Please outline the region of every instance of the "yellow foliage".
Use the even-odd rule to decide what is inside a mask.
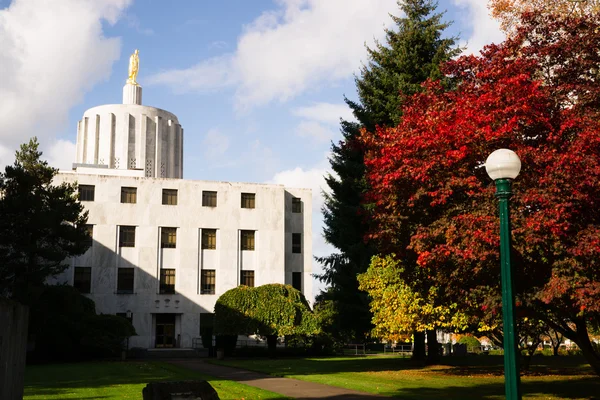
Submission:
[[[490,0],[488,5],[491,11],[492,16],[500,20],[503,30],[510,32],[518,23],[520,16],[523,12],[534,12],[544,14],[575,15],[581,15],[600,14],[600,0],[499,0]]]

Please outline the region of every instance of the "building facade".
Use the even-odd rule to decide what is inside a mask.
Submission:
[[[100,106],[86,111],[78,126],[76,162],[72,171],[58,173],[57,182],[78,183],[81,200],[89,214],[88,220],[91,245],[86,253],[70,260],[71,267],[55,280],[72,284],[96,302],[97,313],[121,315],[131,319],[138,335],[129,339],[129,347],[193,347],[200,336],[200,325],[213,310],[216,301],[223,292],[242,284],[256,286],[269,283],[291,284],[311,299],[312,231],[311,221],[312,195],[309,189],[288,188],[278,185],[183,180],[183,130],[175,115],[159,109],[141,105],[141,86],[129,82],[124,89],[124,104]]]

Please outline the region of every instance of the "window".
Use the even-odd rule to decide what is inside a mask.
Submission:
[[[202,229],[202,249],[216,249],[216,229]]]
[[[241,250],[254,250],[255,248],[255,231],[247,230],[242,230],[241,233]]]
[[[175,189],[163,189],[162,192],[162,204],[165,205],[177,205],[178,193],[179,192]]]
[[[135,232],[136,226],[119,226],[119,247],[135,247]]]
[[[74,274],[73,287],[77,289],[81,293],[91,293],[91,267],[74,267]]]
[[[118,268],[117,285],[117,294],[132,294],[134,291],[134,268]]]
[[[176,240],[177,228],[169,227],[162,227],[161,230],[161,248],[176,248]]]
[[[302,291],[302,277],[301,272],[292,272],[292,287],[300,291]]]
[[[253,193],[242,193],[241,196],[241,208],[245,208],[254,209],[255,207],[255,194]]]
[[[95,195],[95,186],[93,185],[79,185],[79,200],[82,201],[94,201]]]
[[[217,192],[215,191],[203,191],[202,194],[202,206],[207,207],[216,207],[217,205]]]
[[[204,268],[201,272],[201,294],[215,294],[216,278],[216,270],[204,270]]]
[[[301,233],[292,233],[292,253],[301,253],[301,247],[302,237]]]
[[[121,203],[136,203],[137,197],[137,188],[131,187],[122,187],[121,190]]]
[[[300,198],[293,197],[292,200],[292,213],[301,213],[302,211],[302,202]]]
[[[254,287],[254,271],[246,270],[248,271],[241,271],[241,277],[240,281],[241,285],[245,285],[249,287]]]
[[[131,312],[127,312],[125,313],[116,313],[116,317],[117,316],[127,319],[130,323],[132,323],[133,317]]]
[[[160,285],[159,294],[171,294],[175,293],[175,269],[160,269]]]
[[[89,237],[87,238],[85,243],[91,247],[93,243],[93,225],[89,224],[86,224],[85,226],[85,230],[87,234]]]

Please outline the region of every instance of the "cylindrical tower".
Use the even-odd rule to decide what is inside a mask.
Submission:
[[[87,110],[78,124],[76,163],[73,168],[82,167],[98,168],[98,173],[105,173],[107,168],[115,170],[138,170],[141,176],[163,178],[183,178],[183,129],[175,115],[162,109],[142,105],[142,87],[135,82],[135,78],[130,71],[130,77],[123,89],[123,104],[102,105]]]

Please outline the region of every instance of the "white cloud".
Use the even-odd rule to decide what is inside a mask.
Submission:
[[[296,128],[296,134],[302,137],[306,137],[311,139],[316,142],[326,142],[332,139],[335,135],[334,131],[328,127],[318,122],[314,121],[301,121]]]
[[[72,170],[72,164],[76,157],[76,144],[70,141],[61,139],[57,139],[46,145],[47,149],[43,154],[42,158],[48,161],[49,165],[55,168],[59,168],[61,170]]]
[[[477,0],[453,0],[454,4],[461,8],[467,8],[467,16],[463,19],[463,23],[472,27],[472,34],[467,40],[462,42],[462,46],[466,46],[466,54],[478,53],[486,45],[492,43],[499,43],[505,40],[505,34],[501,31],[499,22],[491,17],[487,5],[487,1]]]
[[[341,118],[347,121],[354,121],[355,119],[351,110],[345,103],[337,104],[321,102],[309,106],[296,108],[292,110],[292,114],[306,119],[335,125],[339,124]]]
[[[384,27],[393,25],[389,12],[398,12],[396,0],[278,0],[278,9],[264,12],[244,29],[244,33],[240,36],[234,53],[205,60],[189,68],[164,71],[151,78],[150,82],[171,85],[175,91],[191,90],[200,91],[212,90],[227,86],[236,86],[236,105],[242,110],[274,101],[286,101],[323,82],[335,82],[349,77],[360,68],[360,62],[366,55],[364,44],[373,44],[373,40],[384,36]]]
[[[70,108],[81,101],[84,94],[100,81],[108,78],[113,64],[119,57],[121,41],[117,38],[107,38],[103,35],[102,26],[103,21],[114,25],[131,0],[62,0],[58,1],[36,0],[14,0],[9,7],[0,10],[0,32],[2,76],[0,80],[0,146],[12,149],[32,136],[38,136],[41,143],[51,143],[50,138],[61,128],[65,126]]]
[[[230,144],[230,138],[225,134],[221,132],[216,128],[212,128],[207,132],[202,141],[203,152],[205,157],[212,160],[218,159],[222,157],[226,152],[229,148]]]

